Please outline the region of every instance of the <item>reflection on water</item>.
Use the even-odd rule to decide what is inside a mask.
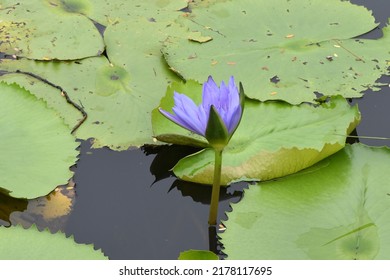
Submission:
[[[20,224],[25,228],[29,228],[32,224],[36,224],[38,229],[42,230],[47,227],[52,233],[62,230],[66,224],[69,214],[71,211],[74,201],[75,194],[74,185],[71,181],[68,185],[60,186],[58,187],[47,196],[29,200],[26,211],[20,212],[13,212],[10,216],[11,224]]]
[[[56,188],[47,196],[27,200],[27,199],[14,198],[5,193],[0,193],[0,225],[8,226],[20,224],[25,228],[29,228],[32,224],[36,224],[38,229],[42,230],[47,227],[53,233],[63,229],[66,223],[69,214],[72,208],[74,201],[74,185],[71,180],[68,185],[60,186]]]

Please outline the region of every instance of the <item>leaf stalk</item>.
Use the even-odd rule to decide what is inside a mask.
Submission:
[[[216,225],[218,213],[218,209],[220,190],[221,177],[222,165],[222,155],[223,149],[214,148],[215,154],[214,171],[214,175],[212,189],[211,201],[210,203],[209,218],[208,222],[210,226],[215,225]]]

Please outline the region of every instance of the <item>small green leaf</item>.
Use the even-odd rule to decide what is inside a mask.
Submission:
[[[225,147],[229,140],[229,134],[223,120],[213,105],[210,108],[208,123],[207,124],[205,136],[211,146],[215,149],[221,150]]]
[[[202,250],[187,250],[189,251],[181,252],[178,259],[179,260],[219,260],[219,257],[214,253],[210,251]]]
[[[188,40],[189,40],[200,43],[205,43],[212,40],[212,37],[210,36],[202,36],[201,32],[195,32],[197,31],[193,32],[188,36]]]
[[[107,259],[100,250],[98,251],[94,250],[93,245],[78,244],[74,242],[72,237],[67,238],[64,234],[60,232],[53,234],[46,230],[39,232],[35,225],[28,229],[24,229],[20,226],[15,226],[8,228],[0,227],[0,260],[103,260]]]
[[[347,145],[344,149],[311,167],[293,175],[276,180],[252,185],[245,191],[243,199],[233,206],[232,212],[228,213],[228,220],[224,223],[227,229],[221,236],[228,259],[390,259],[390,219],[390,177],[388,171],[390,167],[390,149],[369,147],[359,144]]]

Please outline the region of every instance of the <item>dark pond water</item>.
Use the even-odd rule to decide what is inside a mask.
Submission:
[[[180,251],[191,249],[209,249],[209,235],[207,223],[210,198],[211,194],[209,186],[188,183],[176,180],[168,170],[172,167],[176,160],[189,152],[187,148],[166,146],[151,150],[146,148],[122,152],[114,152],[107,149],[90,150],[87,142],[83,142],[81,146],[82,155],[77,166],[75,178],[76,186],[76,202],[65,229],[66,233],[73,234],[78,242],[92,242],[98,247],[104,248],[105,253],[114,259],[176,259]],[[229,203],[238,201],[241,193],[235,190],[238,186],[222,191],[220,218],[224,217],[223,213],[229,209]]]
[[[194,151],[188,148],[164,146],[160,147],[146,147],[120,152],[116,152],[105,148],[90,150],[90,141],[80,141],[80,157],[77,165],[73,167],[75,187],[67,186],[59,188],[57,193],[64,194],[65,200],[61,204],[66,212],[49,217],[43,215],[43,208],[48,206],[54,200],[52,195],[50,200],[43,198],[30,201],[13,199],[0,193],[0,225],[22,223],[26,228],[32,223],[37,223],[41,228],[48,227],[53,231],[62,230],[68,235],[73,235],[78,243],[93,243],[96,248],[101,248],[110,259],[176,259],[181,251],[191,249],[220,250],[221,246],[216,237],[216,232],[210,231],[207,222],[211,190],[209,186],[205,186],[178,181],[169,170],[181,157]],[[371,136],[390,137],[390,87],[386,86],[379,92],[367,91],[363,99],[351,100],[352,104],[358,103],[362,116],[362,121],[354,133],[358,136]],[[230,211],[230,204],[239,201],[246,184],[235,184],[222,191],[219,213],[219,219],[226,219],[225,212]],[[390,16],[390,2],[386,0],[352,0],[353,3],[364,5],[373,11],[378,22],[384,26]],[[362,138],[349,138],[349,142],[359,142],[376,146],[390,146],[390,140],[378,140]],[[382,36],[380,28],[363,36],[367,38],[377,38]],[[390,84],[390,77],[381,77],[380,81]]]

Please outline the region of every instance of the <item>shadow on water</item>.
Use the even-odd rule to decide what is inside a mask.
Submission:
[[[0,189],[0,225],[4,226],[8,226],[12,223],[11,220],[11,216],[13,212],[21,212],[27,209],[28,202],[27,199],[22,199],[14,198],[9,196],[7,191]]]

